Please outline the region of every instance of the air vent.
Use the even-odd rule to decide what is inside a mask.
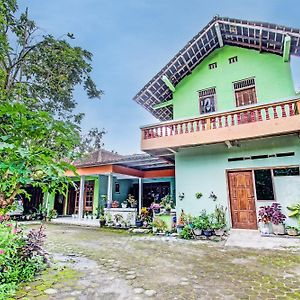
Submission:
[[[209,69],[216,69],[217,67],[217,62],[209,64]]]
[[[229,58],[229,64],[230,64],[234,63],[238,61],[238,57],[236,56]]]
[[[234,90],[238,90],[252,87],[255,87],[255,79],[253,78],[247,78],[249,79],[245,79],[237,82],[234,82]]]
[[[295,154],[295,152],[284,152],[286,153],[269,154],[262,155],[258,155],[247,157],[240,157],[228,158],[228,162],[240,161],[245,160],[250,160],[265,159],[275,157],[283,157],[294,156]]]
[[[200,97],[208,96],[213,95],[217,94],[216,93],[216,88],[214,87],[212,87],[210,88],[198,91]]]

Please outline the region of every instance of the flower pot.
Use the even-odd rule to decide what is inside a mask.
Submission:
[[[269,235],[273,232],[272,229],[271,224],[269,223],[260,223],[259,226],[261,234],[262,235]]]
[[[139,220],[137,220],[136,223],[136,227],[142,227],[143,225],[143,221]]]
[[[215,235],[219,236],[223,236],[225,231],[225,229],[223,228],[219,229],[215,229],[214,232],[215,230]]]
[[[284,235],[285,233],[285,228],[283,223],[276,224],[272,223],[272,229],[274,234],[277,235]]]
[[[125,203],[121,203],[122,208],[127,208],[127,204]]]
[[[159,214],[160,213],[160,209],[159,208],[157,209],[153,209],[153,210],[155,214]]]
[[[148,226],[148,222],[146,221],[144,221],[143,224],[144,227],[147,227]]]
[[[202,234],[202,229],[193,229],[194,234],[197,236],[203,235]]]
[[[106,220],[100,220],[99,223],[100,223],[100,227],[104,227],[106,223]]]
[[[209,237],[213,235],[213,230],[211,229],[205,229],[207,230],[203,230],[203,232],[204,236]]]
[[[165,212],[166,215],[170,215],[171,211],[170,209],[166,209]]]
[[[298,234],[298,233],[297,229],[292,228],[288,228],[287,230],[287,234],[290,236],[297,236]]]
[[[177,232],[179,235],[184,227],[184,225],[177,225],[176,228],[177,228]]]

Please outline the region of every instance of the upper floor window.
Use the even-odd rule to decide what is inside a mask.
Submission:
[[[213,88],[210,88],[198,91],[199,95],[199,102],[200,114],[211,113],[216,111],[216,91],[215,87],[211,87]]]
[[[236,106],[238,107],[257,103],[256,91],[255,86],[255,79],[253,78],[250,78],[239,81],[233,83],[236,102]]]
[[[232,57],[228,59],[229,63],[230,64],[234,63],[238,61],[238,57],[237,56],[233,56],[235,57]]]
[[[209,69],[213,69],[217,68],[217,62],[216,62],[209,64]]]

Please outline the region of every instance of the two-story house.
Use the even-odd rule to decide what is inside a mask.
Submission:
[[[160,123],[142,127],[141,147],[143,151],[175,162],[176,184],[176,209],[179,214],[181,209],[196,216],[202,209],[212,212],[217,202],[227,207],[229,224],[234,228],[257,229],[257,211],[260,206],[276,202],[281,203],[285,214],[287,205],[298,202],[300,198],[300,178],[299,174],[300,154],[300,97],[296,94],[293,83],[290,64],[290,55],[300,56],[300,30],[263,22],[251,22],[227,18],[215,17],[172,58],[141,90],[133,99],[159,119]],[[197,199],[195,193],[203,193],[202,197]]]

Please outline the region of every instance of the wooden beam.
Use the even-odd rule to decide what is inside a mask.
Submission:
[[[221,32],[219,23],[217,23],[215,24],[215,28],[217,35],[218,41],[221,48],[224,46],[223,40]]]
[[[157,104],[154,106],[153,105],[153,109],[157,110],[158,109],[173,105],[173,101],[172,99],[168,101],[167,101]]]
[[[162,80],[172,92],[175,92],[175,88],[173,84],[166,75],[163,75],[162,78]]]
[[[291,37],[288,35],[286,35],[284,39],[284,45],[283,54],[283,58],[284,62],[289,62],[290,57],[291,43]]]

